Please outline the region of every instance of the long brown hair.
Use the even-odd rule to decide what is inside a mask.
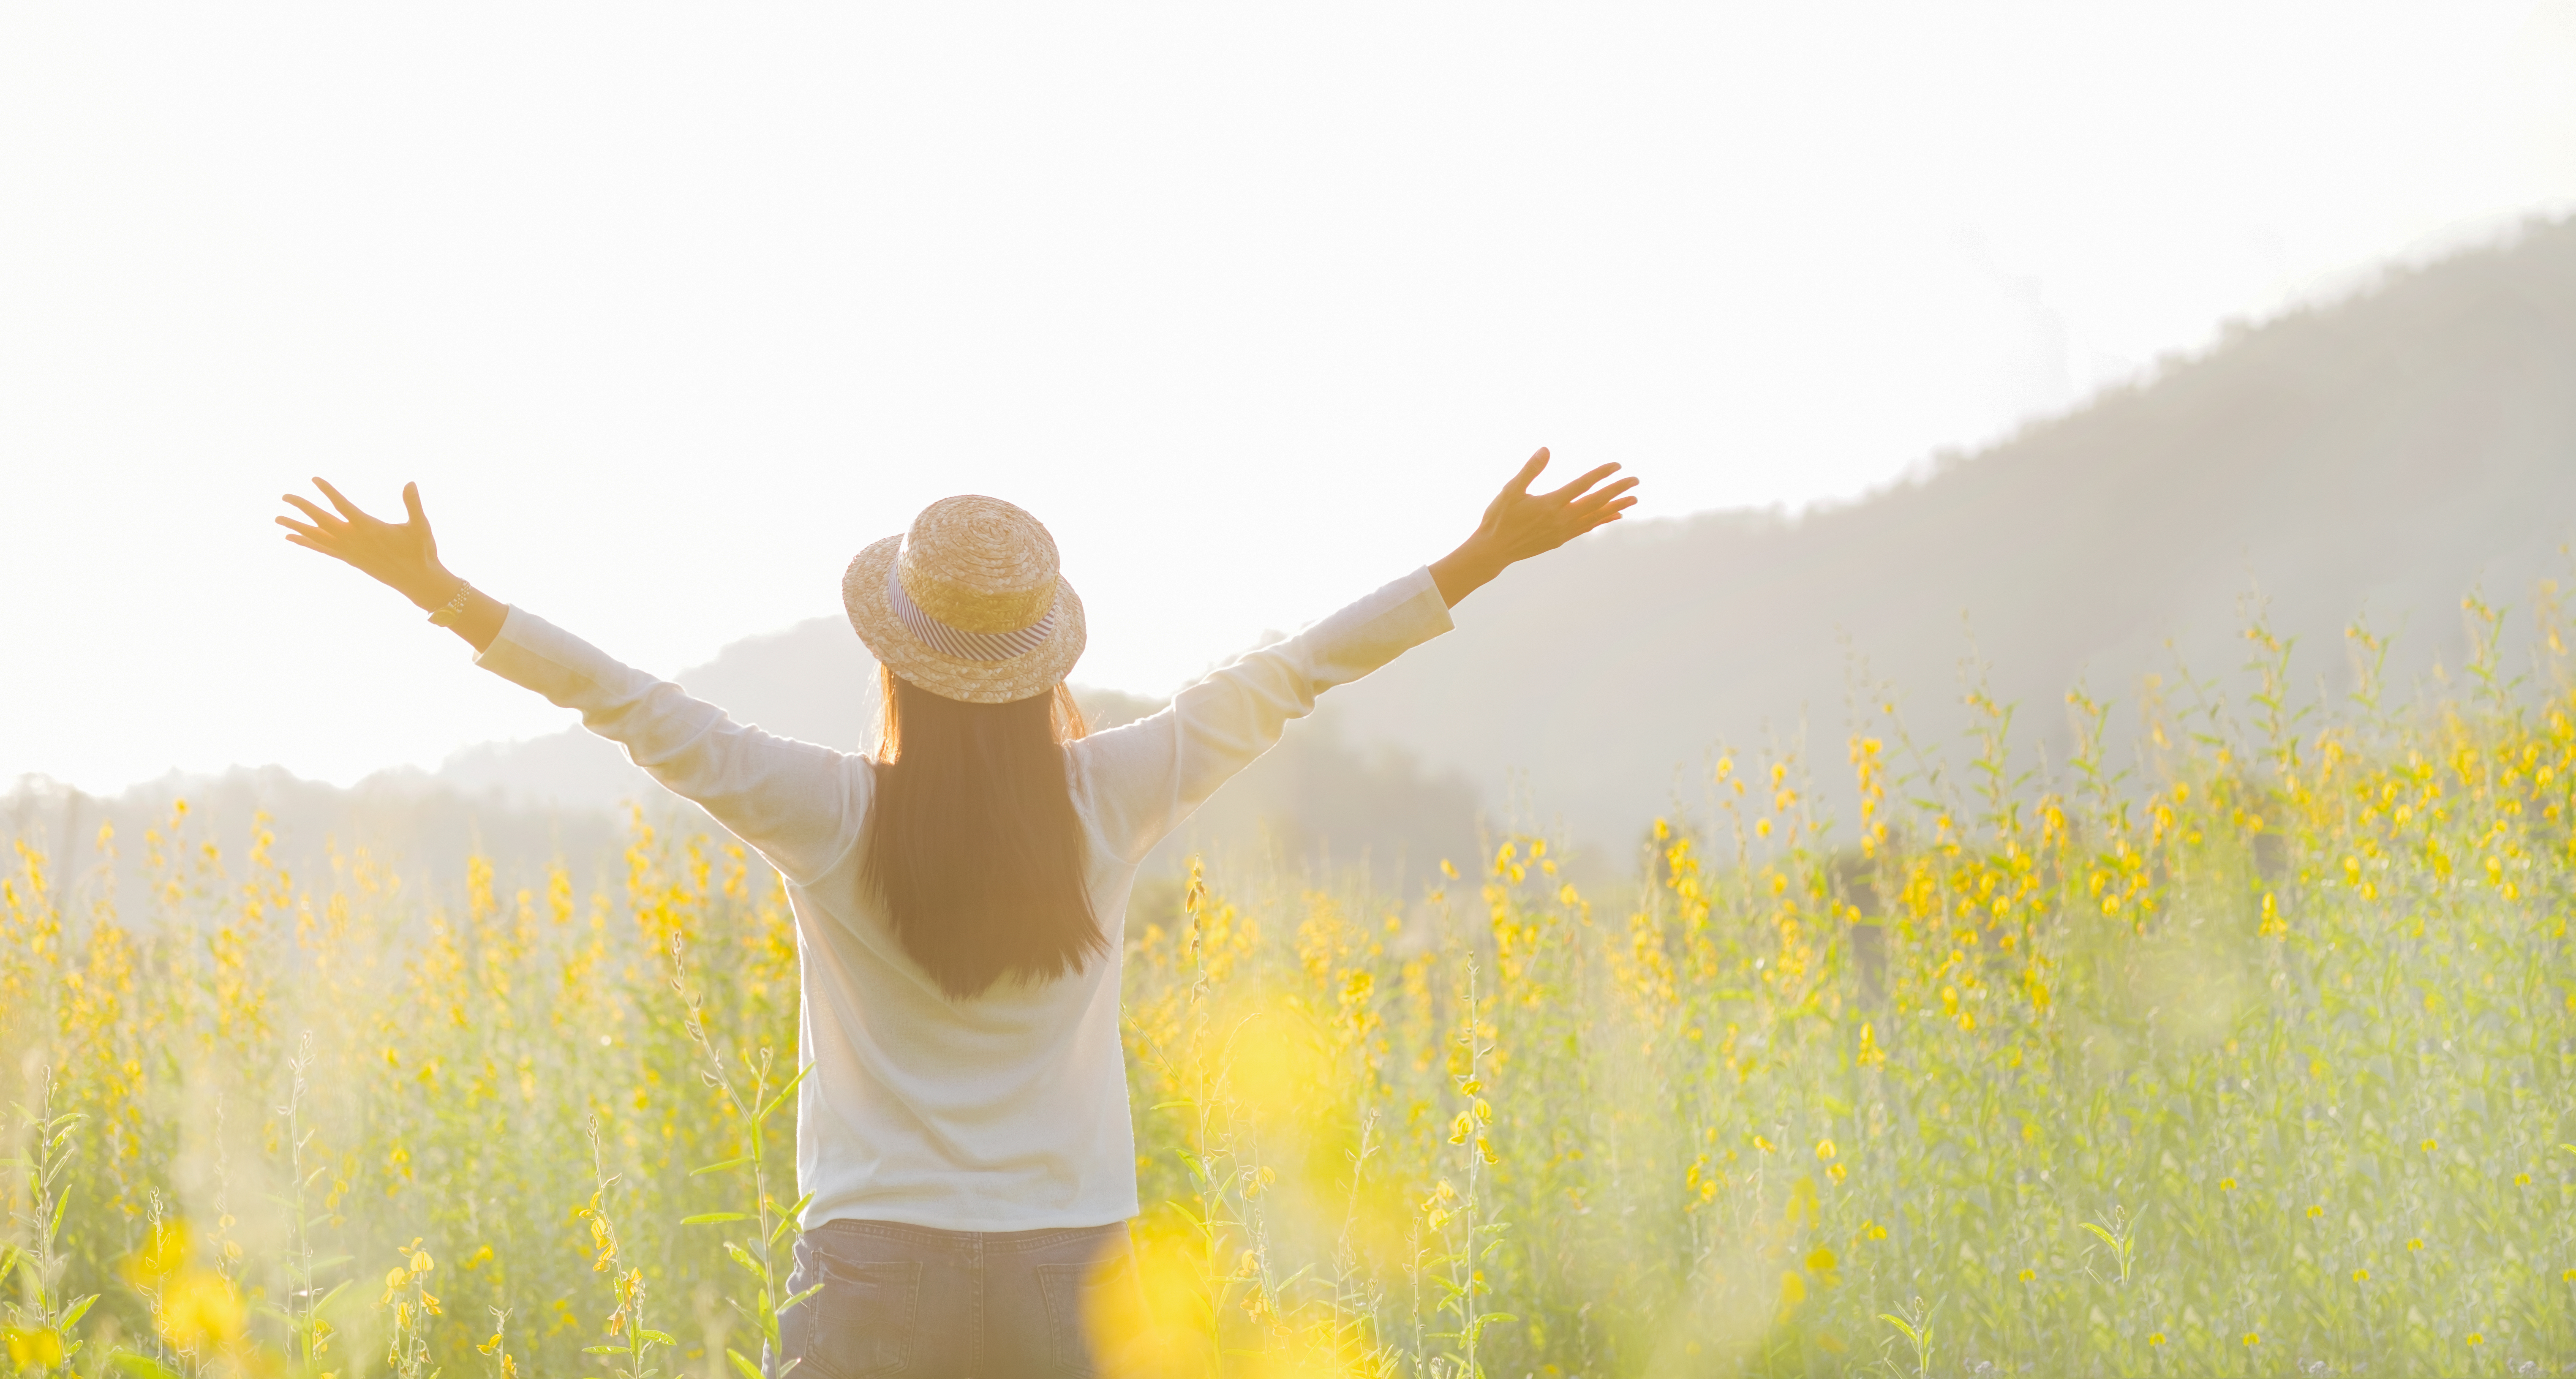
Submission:
[[[1083,827],[1072,801],[1063,746],[1087,731],[1080,710],[1063,684],[1047,694],[1003,704],[963,703],[920,689],[880,666],[881,730],[861,881],[879,895],[900,943],[951,999],[973,998],[1007,975],[1035,985],[1079,970],[1108,948],[1085,884]]]

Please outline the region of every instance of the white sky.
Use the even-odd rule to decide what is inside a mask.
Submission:
[[[419,479],[453,568],[643,666],[673,672],[737,638],[835,610],[841,564],[938,495],[977,490],[1018,500],[1051,524],[1092,620],[1080,681],[1160,692],[1264,628],[1291,626],[1447,548],[1531,447],[1644,474],[1645,515],[1853,495],[2281,305],[2532,211],[2576,205],[2576,0],[2079,4],[1393,5],[1212,6],[28,5],[0,7],[0,775],[39,771],[100,791],[167,771],[274,761],[327,780],[562,725],[561,713],[485,674],[398,598],[279,539],[276,495],[316,471],[391,511],[400,480]]]

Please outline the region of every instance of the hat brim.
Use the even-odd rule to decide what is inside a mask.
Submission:
[[[1069,582],[1058,576],[1055,620],[1046,641],[1030,652],[1002,661],[978,661],[945,655],[920,642],[896,616],[886,590],[888,577],[905,539],[899,534],[868,545],[848,565],[842,585],[845,612],[869,652],[901,679],[942,697],[973,703],[1006,703],[1044,695],[1064,680],[1086,646],[1084,608]]]

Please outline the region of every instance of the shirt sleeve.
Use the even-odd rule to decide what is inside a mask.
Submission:
[[[676,794],[694,802],[796,884],[808,884],[840,860],[856,837],[872,776],[864,759],[734,722],[718,707],[688,695],[680,686],[624,665],[582,640],[517,607],[509,608],[499,634],[475,663],[580,714],[587,730],[621,745],[631,761]]]
[[[1287,721],[1309,713],[1323,690],[1357,680],[1453,626],[1445,601],[1426,566],[1396,580],[1281,642],[1245,654],[1184,689],[1160,712],[1076,743],[1077,779],[1103,843],[1129,863],[1138,860],[1194,812],[1216,789],[1278,742]]]

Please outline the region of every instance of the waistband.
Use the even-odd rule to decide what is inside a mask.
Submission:
[[[1004,1253],[1042,1249],[1114,1237],[1124,1239],[1128,1225],[1124,1221],[1091,1227],[1071,1227],[1012,1232],[982,1232],[954,1231],[901,1223],[837,1217],[807,1229],[803,1234],[808,1239],[838,1235],[865,1236],[933,1247],[979,1244],[984,1251]]]

